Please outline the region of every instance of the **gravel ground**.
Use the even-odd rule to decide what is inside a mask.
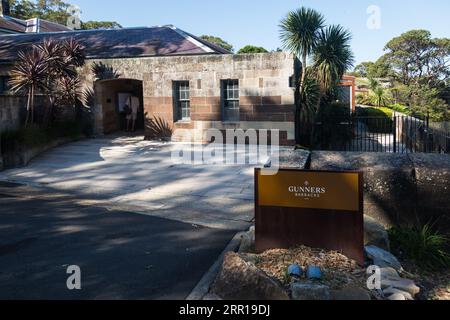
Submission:
[[[324,274],[324,278],[321,282],[327,285],[332,289],[340,289],[350,285],[356,285],[364,288],[366,283],[366,274],[365,269],[359,267],[356,261],[348,259],[347,257],[337,252],[317,249],[312,249],[308,247],[301,246],[297,248],[289,250],[279,250],[281,249],[267,251],[260,255],[256,256],[255,261],[257,266],[269,275],[277,279],[287,286],[291,283],[286,271],[290,264],[297,264],[305,268],[309,265],[313,265],[321,267]]]

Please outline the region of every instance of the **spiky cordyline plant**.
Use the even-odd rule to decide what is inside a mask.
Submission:
[[[353,56],[350,49],[350,34],[340,26],[331,26],[325,29],[325,21],[322,15],[315,10],[302,7],[295,11],[290,12],[280,25],[281,29],[280,36],[284,48],[300,59],[302,66],[301,78],[296,87],[296,97],[299,97],[296,106],[296,137],[297,143],[300,143],[300,127],[305,125],[304,121],[308,119],[313,119],[315,116],[308,113],[317,111],[317,106],[314,108],[308,107],[309,101],[316,100],[307,98],[311,94],[315,96],[328,92],[341,78],[345,72],[353,63]],[[320,86],[310,86],[306,92],[307,77],[312,77]],[[307,64],[308,58],[312,58],[314,73],[308,73],[308,68]],[[319,90],[314,93],[313,90]]]
[[[334,25],[321,30],[318,39],[316,47],[314,49],[313,56],[314,68],[316,71],[316,76],[319,84],[324,92],[328,91],[338,84],[345,72],[353,66],[354,58],[350,46],[351,34],[340,25]]]
[[[18,52],[18,60],[11,73],[11,81],[10,79],[11,90],[15,93],[24,92],[27,96],[27,115],[25,124],[26,126],[34,122],[34,99],[36,91],[40,90],[44,91],[48,90],[48,70],[49,66],[44,53],[35,46],[28,52]]]
[[[12,77],[11,84],[13,92],[25,91],[28,97],[26,125],[34,122],[34,97],[37,90],[48,95],[50,101],[50,105],[47,111],[46,119],[50,118],[55,106],[64,101],[74,101],[78,99],[68,98],[72,94],[79,94],[78,86],[79,82],[78,74],[76,68],[81,67],[85,60],[84,47],[73,39],[65,41],[59,41],[52,39],[45,39],[42,43],[33,45],[29,53],[20,53],[16,64],[12,72]],[[67,87],[72,84],[75,87]]]
[[[99,62],[100,63],[95,62],[92,66],[92,71],[94,74],[96,79],[99,80],[107,80],[116,79],[120,78],[121,74],[116,71],[112,66],[104,64],[105,63]]]
[[[301,97],[296,103],[296,109],[295,122],[296,126],[295,130],[297,143],[300,143],[300,127],[302,112],[302,108],[303,102],[301,98],[304,94],[304,87],[307,70],[307,61],[317,44],[318,38],[320,31],[325,26],[325,19],[320,13],[312,9],[303,7],[295,11],[290,12],[280,23],[280,37],[284,48],[296,56],[301,62],[301,76],[296,88],[296,97]]]

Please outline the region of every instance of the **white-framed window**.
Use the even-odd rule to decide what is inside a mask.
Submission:
[[[229,79],[227,80],[222,80],[222,94],[223,116],[223,122],[240,122],[239,93],[239,80],[233,79]]]
[[[188,121],[191,119],[190,110],[190,92],[189,81],[174,81],[174,87],[175,121]]]

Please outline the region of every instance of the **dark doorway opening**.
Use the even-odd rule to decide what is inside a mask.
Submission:
[[[136,97],[139,102],[139,105],[135,125],[135,132],[143,132],[145,121],[143,103],[143,86],[142,81],[131,79],[115,79],[111,80],[103,80],[96,83],[96,92],[98,100],[102,104],[103,126],[103,133],[108,134],[127,130],[127,110],[126,105],[129,107],[131,97]]]

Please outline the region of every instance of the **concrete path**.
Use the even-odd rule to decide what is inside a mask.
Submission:
[[[144,141],[142,137],[105,137],[105,138],[80,141],[54,149],[35,159],[28,167],[0,172],[0,181],[9,181],[29,184],[38,187],[67,192],[85,198],[86,204],[93,203],[114,210],[129,210],[134,212],[217,228],[239,230],[244,229],[253,218],[254,202],[254,190],[253,173],[255,165],[195,165],[177,164],[171,157],[175,144]]]
[[[121,211],[113,211],[91,205],[87,206],[80,203],[76,197],[55,193],[49,193],[26,186],[0,183],[0,299],[176,299],[185,299],[235,235],[235,231],[213,229],[180,222]],[[68,278],[67,267],[75,264],[81,268],[81,290],[68,290],[66,283]]]

